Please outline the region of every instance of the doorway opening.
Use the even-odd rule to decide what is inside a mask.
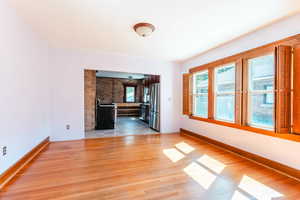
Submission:
[[[88,138],[111,137],[117,136],[134,135],[158,134],[160,130],[160,76],[158,75],[140,74],[134,73],[107,71],[84,70],[84,97],[85,137]]]

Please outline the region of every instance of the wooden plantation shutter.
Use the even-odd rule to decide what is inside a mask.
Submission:
[[[248,126],[248,59],[242,59],[242,71],[240,68],[242,75],[242,88],[241,86],[242,94],[242,101],[241,110],[242,108],[241,115],[241,122],[242,126]]]
[[[290,121],[291,116],[290,112],[291,108],[291,47],[287,46],[278,46],[276,49],[276,79],[275,83],[276,93],[275,97],[276,107],[275,113],[276,113],[276,123],[275,125],[277,134],[278,133],[288,133],[290,132],[291,120]]]
[[[241,125],[242,125],[242,105],[243,107],[242,101],[243,95],[242,97],[243,90],[242,86],[243,74],[243,64],[242,59],[239,59],[236,63],[236,65],[235,70],[236,68],[235,77],[235,123]]]
[[[209,68],[208,71],[208,119],[214,119],[214,68]]]
[[[293,47],[293,116],[292,114],[293,120],[293,127],[292,132],[300,134],[300,45]]]
[[[187,74],[183,74],[183,114],[186,115],[191,115],[192,111],[192,103],[191,86],[191,74],[189,73],[185,73]]]

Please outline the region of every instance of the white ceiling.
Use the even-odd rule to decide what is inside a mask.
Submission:
[[[122,72],[106,71],[97,71],[96,76],[97,77],[101,77],[118,78],[125,78],[127,79],[131,77],[133,79],[141,79],[145,78],[145,75],[144,74],[128,73]]]
[[[122,54],[174,61],[183,60],[238,37],[277,20],[300,11],[300,0],[178,0],[65,0],[10,0],[12,6],[16,8],[18,14],[28,23],[44,38],[48,40],[51,46],[61,48],[74,48],[78,49]],[[133,32],[132,26],[139,22],[150,22],[156,26],[156,30],[150,37],[142,38]]]

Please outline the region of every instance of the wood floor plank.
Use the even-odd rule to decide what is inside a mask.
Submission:
[[[54,199],[59,200],[102,199],[107,200],[132,199],[157,199],[161,200],[170,199],[225,199],[300,199],[300,182],[231,153],[199,140],[177,134],[163,135],[133,136],[123,137],[94,139],[51,143],[42,153],[17,175],[13,181],[0,194],[0,199],[6,200],[25,199],[35,200]]]

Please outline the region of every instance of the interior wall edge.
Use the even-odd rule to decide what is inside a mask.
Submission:
[[[94,70],[113,71],[133,73],[138,73],[156,75],[160,75],[161,79],[161,133],[163,133],[179,131],[180,105],[180,93],[177,91],[180,86],[180,66],[176,63],[161,61],[138,58],[137,57],[106,53],[86,52],[56,48],[49,50],[53,52],[52,66],[50,70],[52,75],[51,82],[51,140],[56,141],[71,140],[84,138],[84,69]],[[70,124],[70,130],[66,129],[66,124]]]
[[[0,115],[1,127],[1,134],[0,147],[6,147],[7,151],[6,155],[0,157],[0,174],[5,171],[34,147],[51,134],[50,119],[50,82],[51,75],[49,74],[52,62],[49,56],[49,47],[47,42],[38,36],[38,34],[27,24],[23,18],[19,16],[15,9],[11,7],[8,1],[2,1],[0,4],[0,23],[3,28],[0,31],[0,51],[1,55],[0,66],[0,84],[1,98],[0,109],[2,114]]]
[[[6,186],[11,181],[12,181],[15,176],[25,167],[36,157],[50,144],[50,140],[48,139],[51,137],[48,137],[43,140],[36,146],[28,152],[21,158],[16,162],[11,165],[8,169],[1,174],[0,175],[0,190]]]

